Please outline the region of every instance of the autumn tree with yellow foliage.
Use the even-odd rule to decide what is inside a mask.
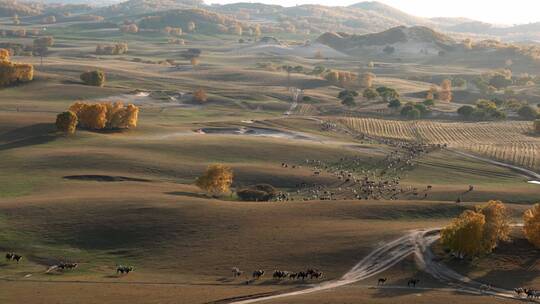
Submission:
[[[131,104],[124,106],[122,102],[109,103],[111,102],[90,104],[81,102],[77,102],[68,109],[76,114],[81,128],[96,130],[109,129],[124,129],[135,128],[137,125],[139,108]]]
[[[34,72],[33,65],[27,64],[18,63],[14,63],[10,61],[10,54],[8,50],[4,49],[0,49],[0,87],[11,85],[17,83],[28,82],[33,80]]]
[[[481,254],[483,250],[482,242],[484,234],[485,216],[479,213],[469,210],[464,212],[447,227],[441,231],[441,243],[448,248],[457,256],[461,258],[467,256],[475,256]]]
[[[371,88],[373,85],[374,80],[376,79],[376,75],[373,73],[369,72],[362,74],[361,85],[364,88]]]
[[[441,231],[441,241],[442,245],[448,248],[458,257],[462,258],[466,256],[471,257],[492,252],[497,246],[500,241],[505,241],[509,239],[510,229],[507,210],[503,203],[499,201],[490,201],[485,205],[476,207],[476,210],[468,210],[464,212],[449,225]]]
[[[58,130],[65,133],[66,134],[74,134],[78,123],[78,119],[76,114],[74,112],[70,111],[66,111],[57,115],[56,122],[55,124]]]
[[[441,84],[441,86],[438,96],[441,101],[450,102],[452,101],[453,96],[452,89],[452,85],[451,80],[447,79],[445,79]]]
[[[505,241],[509,240],[510,226],[508,219],[509,217],[509,213],[505,205],[500,201],[493,200],[482,206],[476,208],[478,212],[484,215],[486,222],[484,228],[484,237],[483,242],[485,251],[488,253],[493,251],[497,246],[500,241]]]
[[[233,172],[231,168],[227,166],[220,164],[213,164],[208,167],[203,175],[198,178],[195,183],[197,187],[215,196],[226,193],[230,192],[230,187],[233,181]]]
[[[193,93],[193,97],[194,101],[198,102],[199,103],[204,103],[208,101],[208,97],[206,91],[202,89],[198,89]]]
[[[525,235],[529,242],[535,246],[535,247],[540,248],[540,204],[535,204],[532,209],[526,211],[523,216],[524,224],[523,231]]]

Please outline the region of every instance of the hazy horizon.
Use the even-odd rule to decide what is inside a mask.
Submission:
[[[512,7],[508,7],[507,2],[481,1],[476,0],[471,1],[459,0],[452,1],[451,5],[442,6],[439,1],[425,0],[380,0],[378,1],[394,7],[412,15],[429,18],[438,17],[462,17],[497,24],[522,24],[540,21],[537,13],[540,9],[540,2],[529,0],[516,0],[512,1]],[[231,0],[205,0],[206,3],[219,4],[224,4],[241,2],[258,3],[275,4],[283,6],[291,6],[305,4],[318,4],[332,6],[347,6],[363,1],[361,0],[335,0],[330,3],[324,0],[267,0],[253,1]]]

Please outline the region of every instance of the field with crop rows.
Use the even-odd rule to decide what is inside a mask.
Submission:
[[[345,118],[337,120],[353,131],[375,137],[438,144],[446,144],[450,147],[460,149],[501,161],[537,170],[540,169],[540,137],[532,135],[532,123],[528,122],[507,121],[501,122],[477,122],[473,123],[457,122],[415,121],[401,121],[370,118]]]

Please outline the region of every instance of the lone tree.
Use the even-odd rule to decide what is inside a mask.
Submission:
[[[80,75],[80,79],[87,85],[102,87],[105,85],[105,74],[103,71],[99,70],[94,70],[96,71],[91,71],[83,73]]]
[[[361,85],[364,88],[371,88],[373,85],[374,80],[376,79],[376,75],[373,73],[369,72],[362,74]]]
[[[451,102],[453,97],[452,88],[452,84],[451,80],[447,79],[445,79],[441,84],[441,88],[438,94],[438,96],[441,101],[450,102]]]
[[[66,111],[61,113],[57,115],[56,122],[56,126],[58,130],[65,133],[66,134],[71,134],[75,133],[76,128],[78,124],[78,120],[77,116],[74,112],[70,111]]]
[[[198,178],[195,183],[197,187],[215,196],[229,192],[233,181],[233,172],[231,168],[227,166],[220,164],[213,164],[208,167],[203,175]]]
[[[40,63],[42,66],[43,62],[43,58],[47,55],[49,48],[49,47],[53,46],[54,42],[54,40],[52,36],[46,36],[48,37],[44,37],[36,38],[33,42],[33,51],[35,55],[39,55],[40,57],[41,63]]]

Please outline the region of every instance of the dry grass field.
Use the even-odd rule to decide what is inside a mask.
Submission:
[[[540,138],[529,135],[530,124],[518,121],[475,123],[424,120],[415,122],[369,118],[348,118],[337,96],[341,88],[317,76],[258,69],[258,62],[301,65],[310,70],[318,65],[364,72],[368,58],[338,58],[318,59],[288,55],[241,53],[237,37],[227,35],[217,37],[195,33],[185,34],[186,46],[166,44],[166,38],[152,32],[133,35],[59,24],[47,28],[56,41],[41,65],[39,57],[15,56],[13,60],[35,64],[35,81],[0,90],[0,296],[0,303],[187,303],[232,303],[238,300],[305,289],[311,285],[339,279],[372,251],[414,230],[443,227],[463,211],[492,199],[504,200],[511,211],[511,222],[520,222],[522,213],[540,198],[540,186],[527,183],[530,178],[515,170],[443,149],[420,155],[397,176],[381,174],[396,149],[379,139],[438,144],[536,170],[540,169]],[[304,295],[270,300],[264,303],[508,303],[516,300],[462,292],[461,287],[441,282],[422,270],[411,255],[372,277],[342,287]],[[509,290],[520,285],[539,286],[538,254],[517,230],[515,240],[526,263],[509,257],[509,244],[494,255],[470,262],[441,261],[446,265],[481,282]],[[138,128],[114,132],[78,131],[70,137],[56,132],[55,117],[77,100],[136,102],[140,109]],[[337,195],[333,200],[301,199],[304,184],[340,192],[345,187],[330,170],[350,170],[380,181],[399,177],[401,188],[420,189],[422,195],[412,195],[417,190],[408,190],[397,199],[358,199]],[[243,202],[233,193],[215,198],[193,185],[208,165],[217,163],[229,165],[234,173],[233,190],[263,182],[295,197],[295,201]],[[406,95],[429,89],[429,82],[407,79],[409,75],[481,74],[482,70],[463,66],[439,66],[416,63],[381,62],[373,70],[380,75],[376,84],[394,86]],[[324,280],[273,280],[273,270],[299,271],[314,267],[324,272]],[[114,56],[94,55],[96,43],[129,42],[129,54]],[[83,71],[102,68],[108,76],[105,87],[83,86],[78,77]],[[292,103],[288,87],[303,88],[312,101],[299,103],[288,116]],[[194,68],[180,54],[189,48],[203,49],[199,65]],[[46,271],[60,262],[80,263],[78,268],[70,271]],[[209,94],[207,103],[193,102],[190,94],[201,87]],[[14,251],[24,256],[19,264],[3,260],[3,254]],[[263,279],[246,285],[253,270],[266,269]],[[116,265],[133,265],[136,270],[128,275],[116,274]],[[323,129],[321,121],[337,123],[355,132],[345,132],[340,128]],[[316,174],[317,168],[306,164],[308,160],[324,163],[330,169]],[[407,280],[414,277],[422,281],[416,288],[407,288]],[[231,267],[246,271],[240,278],[232,279]],[[179,67],[157,63],[166,59],[176,59]],[[379,276],[390,279],[385,287],[376,287]],[[443,113],[457,106],[437,105]],[[374,139],[366,141],[355,136],[360,132]],[[0,18],[0,23],[6,27],[11,18]],[[9,39],[31,43],[31,38]],[[135,94],[142,90],[150,94],[142,97]],[[198,130],[218,130],[201,134]],[[379,102],[374,108],[387,107]]]

